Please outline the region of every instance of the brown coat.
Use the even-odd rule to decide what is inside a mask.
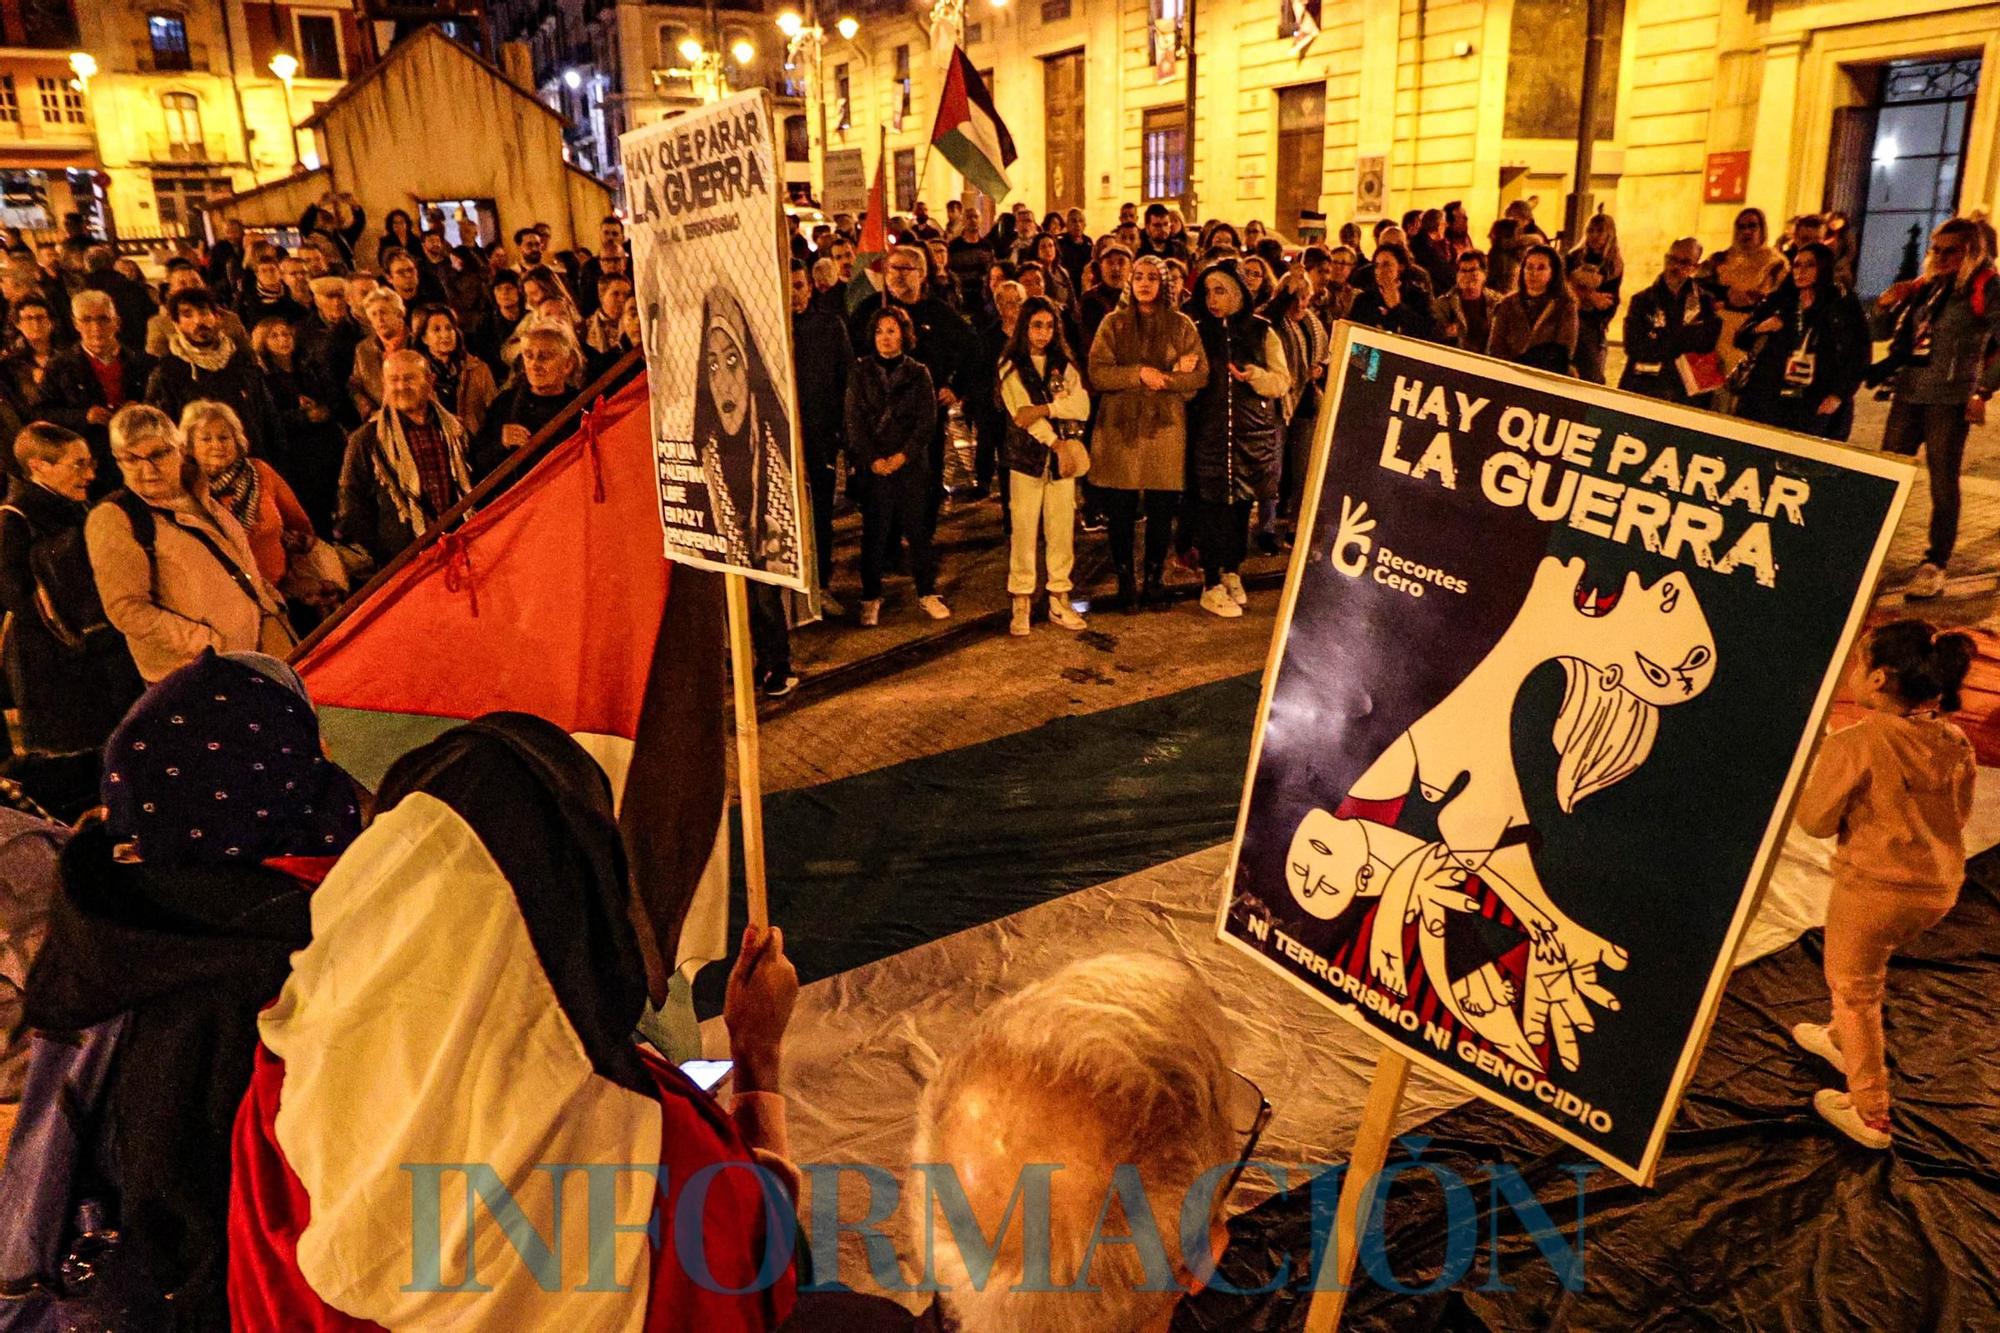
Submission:
[[[1103,322],[1091,347],[1088,382],[1100,397],[1091,439],[1091,482],[1098,487],[1123,490],[1179,491],[1185,484],[1188,400],[1207,383],[1209,365],[1194,322],[1176,311],[1164,311],[1169,326],[1163,349],[1145,356],[1139,334],[1136,309],[1128,303],[1113,311]],[[1144,364],[1166,373],[1168,386],[1165,390],[1146,389],[1138,373]],[[1176,372],[1173,365],[1188,352],[1198,357],[1191,371]]]
[[[109,622],[124,635],[133,658],[147,683],[157,682],[211,647],[220,653],[256,650],[284,657],[295,643],[283,613],[284,599],[262,577],[243,527],[217,503],[203,496],[192,510],[153,508],[156,528],[152,561],[133,535],[130,518],[115,503],[99,503],[84,523],[86,544],[99,595]],[[207,548],[184,529],[200,526],[260,593],[253,603]]]

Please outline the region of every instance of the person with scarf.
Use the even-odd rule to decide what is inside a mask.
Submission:
[[[1717,350],[1721,371],[1728,376],[1748,352],[1738,345],[1735,336],[1755,308],[1774,291],[1787,274],[1784,256],[1769,243],[1767,222],[1763,210],[1754,207],[1741,209],[1734,220],[1730,246],[1706,258],[1695,276],[1715,301],[1722,324]],[[1727,389],[1716,394],[1715,408],[1728,411],[1732,405]]]
[[[379,567],[386,564],[472,489],[466,432],[456,418],[436,403],[430,363],[412,348],[392,353],[384,365],[385,402],[373,418],[348,438],[339,485],[340,501],[333,529],[336,541],[360,546]]]
[[[626,354],[639,346],[641,334],[631,278],[623,272],[602,274],[596,281],[592,313],[585,318],[582,341],[587,354],[586,379],[594,379],[612,367]]]
[[[316,532],[331,532],[337,503],[339,475],[347,437],[334,418],[332,410],[312,397],[297,354],[297,338],[291,324],[274,317],[259,324],[252,332],[252,350],[276,412],[284,447],[269,460],[290,486]]]
[[[269,584],[289,590],[296,599],[324,611],[336,605],[345,591],[345,583],[328,580],[297,559],[313,549],[318,539],[311,522],[286,480],[270,463],[249,456],[247,440],[233,410],[223,404],[198,400],[186,409],[179,426],[212,496],[242,524],[260,572]]]
[[[1133,263],[1123,291],[1124,302],[1101,322],[1089,356],[1087,380],[1098,396],[1091,442],[1091,479],[1106,513],[1112,561],[1122,605],[1129,611],[1165,603],[1164,566],[1187,475],[1187,402],[1208,381],[1208,366],[1201,336],[1191,320],[1172,306],[1164,286],[1168,261],[1150,256]],[[1133,577],[1141,509],[1146,523],[1142,586]]]
[[[1558,374],[1572,374],[1579,323],[1578,306],[1561,276],[1561,258],[1555,249],[1547,244],[1529,245],[1521,257],[1519,287],[1496,304],[1486,355]]]
[[[898,534],[908,544],[909,566],[921,609],[934,620],[949,618],[950,608],[936,592],[936,569],[931,545],[932,516],[927,493],[938,484],[931,470],[927,443],[936,429],[937,401],[928,370],[914,355],[915,333],[908,312],[899,304],[880,305],[864,327],[866,352],[858,359],[848,379],[845,408],[845,437],[854,468],[863,517],[861,625],[879,624],[883,574],[889,551]]]
[[[518,333],[518,373],[493,401],[478,434],[472,437],[469,456],[474,482],[483,481],[516,450],[526,445],[534,435],[563,412],[577,397],[572,385],[583,361],[572,327],[564,320],[530,316]]]
[[[1225,261],[1206,268],[1195,285],[1201,314],[1197,323],[1209,370],[1207,384],[1192,401],[1189,456],[1196,534],[1203,570],[1202,610],[1226,619],[1241,617],[1248,598],[1238,571],[1246,552],[1252,506],[1279,494],[1282,399],[1290,389],[1291,376],[1279,337],[1267,321],[1250,310],[1248,290],[1233,262]]]
[[[1361,289],[1350,307],[1349,318],[1358,323],[1411,338],[1434,340],[1439,336],[1430,298],[1417,284],[1420,271],[1401,242],[1386,241],[1378,245],[1371,268],[1372,282]]]
[[[1624,270],[1615,221],[1609,214],[1594,213],[1586,224],[1583,243],[1570,251],[1566,263],[1566,276],[1578,307],[1579,329],[1575,360],[1577,377],[1595,383],[1604,384],[1608,328],[1617,308]]]
[[[45,942],[28,977],[25,1021],[37,1034],[23,1114],[0,1181],[0,1206],[13,1223],[0,1247],[0,1280],[50,1319],[68,1324],[192,1333],[227,1331],[232,1128],[258,1053],[258,1012],[279,995],[295,952],[311,940],[309,894],[362,829],[359,790],[323,753],[314,710],[296,674],[273,657],[205,651],[143,695],[105,745],[101,821],[86,821],[67,842]],[[40,1133],[64,1107],[97,1130],[85,1139]],[[78,1068],[78,1051],[95,1053],[96,1069]]]
[[[769,1331],[792,1312],[793,1194],[781,1089],[782,1039],[798,986],[779,931],[751,928],[729,984],[723,1013],[735,1066],[730,1109],[632,1038],[649,994],[646,951],[667,927],[635,903],[609,781],[576,741],[541,718],[501,712],[455,728],[398,761],[381,782],[375,818],[311,898],[311,938],[258,1027],[262,1039],[234,1137],[229,1295],[237,1333],[456,1327],[547,1333],[576,1329]],[[439,1186],[462,1199],[463,1172],[427,1176],[425,1164],[478,1162],[550,1247],[546,1263],[523,1257],[491,1212],[444,1205],[438,1231],[411,1236],[411,1199]],[[464,1255],[476,1255],[477,1281],[456,1279]],[[478,958],[478,967],[439,967],[444,957]],[[438,1281],[420,1276],[440,1260]]]
[[[196,287],[169,296],[166,310],[173,324],[164,353],[148,379],[144,400],[176,420],[190,402],[203,399],[226,403],[235,409],[251,441],[253,452],[265,457],[279,451],[282,443],[275,409],[246,340],[241,344],[222,331],[219,308],[205,288]]]
[[[0,506],[0,612],[11,617],[0,656],[7,691],[19,718],[13,740],[18,751],[57,754],[96,750],[142,688],[124,640],[89,602],[89,569],[79,544],[96,464],[90,447],[79,435],[46,422],[23,428],[11,446],[19,474],[11,480]],[[64,571],[60,579],[44,579],[49,569]]]
[[[432,367],[435,400],[458,419],[469,435],[476,436],[482,427],[488,409],[498,393],[492,373],[480,359],[466,351],[459,318],[449,305],[434,303],[418,307],[411,320],[411,336]]]
[[[1834,257],[1828,247],[1814,241],[1796,248],[1788,277],[1736,332],[1739,348],[1758,344],[1748,381],[1736,403],[1737,414],[1754,421],[1824,438],[1845,440],[1853,427],[1853,398],[1868,370],[1871,347],[1864,316],[1857,302],[1834,281]]]
[[[126,486],[94,507],[85,521],[85,539],[94,580],[106,620],[123,635],[143,679],[155,683],[211,648],[223,652],[257,650],[283,656],[295,645],[282,596],[262,575],[241,524],[210,492],[175,423],[156,407],[134,403],[120,410],[110,423],[112,453]]]
[[[289,323],[296,323],[307,315],[309,307],[298,300],[283,279],[280,262],[273,252],[260,255],[253,265],[252,279],[245,287],[236,305],[236,311],[242,325],[252,331],[267,318],[280,318]]]
[[[1280,335],[1288,367],[1292,369],[1291,383],[1283,399],[1284,435],[1280,492],[1277,504],[1263,506],[1259,527],[1259,547],[1266,554],[1277,554],[1282,545],[1277,529],[1280,517],[1289,525],[1296,518],[1305,484],[1326,364],[1330,351],[1330,335],[1312,308],[1312,284],[1301,268],[1294,268],[1278,281],[1276,293],[1262,312]]]
[[[1073,582],[1077,476],[1064,473],[1062,441],[1070,442],[1069,454],[1083,458],[1081,439],[1091,406],[1071,353],[1062,338],[1060,314],[1052,301],[1040,296],[1024,300],[997,361],[1000,403],[1008,417],[1000,457],[1008,471],[1006,494],[1012,515],[1007,586],[1011,601],[1010,634],[1025,637],[1030,631],[1032,600],[1036,590],[1038,535],[1046,543],[1048,620],[1066,630],[1083,631],[1087,623],[1067,601]]]
[[[1873,317],[1875,335],[1889,337],[1890,353],[1873,371],[1891,385],[1893,398],[1881,445],[1884,451],[1913,457],[1921,445],[1928,469],[1931,510],[1925,556],[1906,589],[1906,596],[1923,600],[1941,595],[1956,539],[1960,507],[1960,474],[1969,427],[1986,421],[1988,401],[2000,387],[2000,359],[1990,352],[2000,333],[2000,279],[1991,250],[1991,228],[1969,218],[1954,218],[1940,225],[1932,234],[1924,272],[1919,279],[1892,284],[1877,301]]]
[[[1617,387],[1666,401],[1708,405],[1708,393],[1691,400],[1677,362],[1684,356],[1694,357],[1714,352],[1722,323],[1713,297],[1693,276],[1701,260],[1701,244],[1691,236],[1674,241],[1667,251],[1660,276],[1629,303],[1624,324],[1625,367]]]
[[[373,416],[383,401],[382,366],[386,355],[412,345],[405,300],[393,290],[385,287],[375,287],[367,292],[358,302],[362,319],[370,331],[369,336],[357,345],[348,389],[358,415],[364,420]]]

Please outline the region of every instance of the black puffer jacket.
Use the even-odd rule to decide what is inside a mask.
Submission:
[[[894,476],[907,480],[923,476],[929,469],[928,443],[936,425],[936,397],[929,371],[911,355],[902,356],[892,371],[873,355],[859,357],[848,379],[845,412],[847,450],[863,477],[873,477],[867,470],[871,463],[901,453],[907,460]]]
[[[1249,293],[1233,265],[1224,262],[1204,271],[1195,289],[1198,328],[1210,368],[1209,383],[1194,397],[1190,409],[1188,476],[1199,500],[1213,504],[1276,498],[1281,474],[1281,400],[1291,381],[1278,338],[1267,321],[1251,312]],[[1206,310],[1208,281],[1217,274],[1229,280],[1241,293],[1242,308],[1225,320]],[[1231,365],[1251,372],[1248,379],[1240,381],[1230,374]]]

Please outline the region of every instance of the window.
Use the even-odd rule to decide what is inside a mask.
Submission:
[[[69,0],[20,0],[19,7],[25,45],[42,49],[56,48],[73,49],[79,45],[80,39],[78,25]]]
[[[911,47],[905,44],[895,47],[895,81],[897,102],[894,117],[897,129],[901,127],[901,121],[912,113],[913,103],[913,85],[911,67]]]
[[[835,83],[837,103],[837,129],[845,131],[851,128],[851,89],[849,67],[845,62],[835,66]]]
[[[1588,0],[1516,0],[1512,14],[1503,133],[1508,137],[1575,139],[1578,125]],[[1603,48],[1603,74],[1595,122],[1596,138],[1605,139],[1613,134],[1625,0],[1607,0]]]
[[[18,98],[13,74],[0,75],[0,123],[19,124],[20,118]]]
[[[966,23],[964,33],[966,45],[980,44],[985,40],[982,22],[971,21]]]
[[[1071,0],[1043,0],[1041,7],[1041,21],[1046,24],[1064,21],[1071,17],[1072,5]]]
[[[1150,109],[1143,112],[1142,135],[1142,192],[1146,202],[1169,202],[1179,200],[1186,191],[1186,106],[1177,104],[1172,106]]]
[[[895,207],[898,212],[908,212],[914,208],[917,195],[916,179],[915,150],[910,148],[896,149],[893,158],[893,169],[896,201]]]
[[[208,200],[228,195],[233,187],[225,177],[155,175],[153,179],[160,225],[164,229],[191,229],[201,208]]]
[[[199,102],[192,93],[165,93],[162,98],[162,107],[167,129],[168,156],[175,160],[199,160],[203,151],[203,141]]]
[[[298,12],[294,14],[302,77],[315,79],[338,80],[344,78],[344,72],[337,16],[331,14]]]
[[[59,77],[43,76],[36,79],[42,119],[45,126],[82,125],[86,123],[83,93]],[[7,102],[14,102],[10,75]],[[18,108],[11,118],[18,121]]]
[[[684,75],[677,76],[666,74],[667,70],[685,67],[686,62],[679,49],[680,44],[689,35],[686,29],[674,23],[660,23],[656,29],[657,56],[655,82],[659,93],[669,96],[693,96],[692,80]]]
[[[155,13],[148,16],[148,27],[153,69],[160,71],[188,70],[193,68],[184,17],[178,14]]]
[[[784,156],[786,162],[810,162],[808,123],[803,115],[786,116],[784,123]]]

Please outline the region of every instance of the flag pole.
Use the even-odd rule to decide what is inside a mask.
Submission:
[[[760,927],[769,925],[769,917],[763,829],[759,739],[753,653],[750,625],[748,581],[739,573],[724,574],[733,686],[739,798],[749,924]]]
[[[1384,1046],[1379,1056],[1338,1199],[1334,1222],[1333,1253],[1321,1261],[1332,1260],[1334,1267],[1331,1285],[1323,1271],[1316,1280],[1304,1327],[1306,1333],[1332,1333],[1340,1326],[1357,1262],[1361,1231],[1374,1198],[1377,1179],[1386,1160],[1396,1114],[1399,1109],[1411,1065],[1408,1058]]]

